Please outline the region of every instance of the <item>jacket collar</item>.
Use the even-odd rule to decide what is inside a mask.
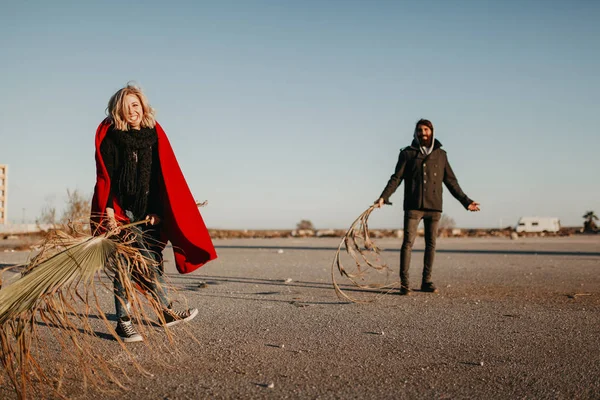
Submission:
[[[413,140],[410,147],[415,150],[419,152],[420,152],[420,144],[417,139],[413,139]],[[434,139],[434,146],[433,150],[435,150],[442,147],[442,145],[440,141],[436,139]]]

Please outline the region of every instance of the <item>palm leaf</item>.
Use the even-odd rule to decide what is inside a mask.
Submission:
[[[97,273],[103,269],[109,258],[116,250],[116,243],[105,237],[92,237],[61,252],[42,262],[33,270],[22,278],[0,291],[0,325],[13,318],[23,312],[32,309],[43,296],[52,293],[56,290],[77,280],[78,283],[89,284]]]
[[[56,345],[61,349],[59,356],[70,366],[69,371],[74,374],[82,374],[83,382],[102,388],[107,382],[122,387],[121,380],[126,374],[96,351],[92,342],[97,335],[96,329],[89,320],[93,315],[121,345],[139,371],[144,372],[143,368],[136,362],[121,341],[102,309],[97,286],[103,287],[112,292],[112,280],[118,275],[124,287],[131,317],[139,322],[140,334],[147,339],[152,336],[152,323],[164,323],[162,307],[152,294],[136,290],[136,283],[129,276],[149,276],[150,268],[155,261],[145,258],[133,244],[135,232],[131,230],[134,224],[121,227],[121,234],[110,232],[96,237],[66,230],[58,230],[46,240],[40,251],[26,266],[20,279],[0,289],[0,360],[8,377],[15,389],[19,399],[25,399],[31,391],[46,397],[48,386],[59,398],[63,375],[62,371],[57,378],[50,375],[42,360],[56,357]],[[168,330],[167,337],[172,340]]]
[[[370,283],[360,283],[359,281],[366,281],[369,277],[371,272],[382,273],[386,273],[386,281],[389,277],[390,269],[385,263],[380,263],[380,250],[374,243],[370,237],[368,225],[368,218],[375,207],[371,206],[356,218],[342,239],[337,250],[332,264],[331,271],[332,283],[338,298],[347,300],[352,302],[363,303],[375,301],[378,296],[371,300],[360,300],[345,293],[337,282],[335,271],[337,270],[341,276],[349,280],[352,285],[364,291],[381,294],[386,294],[399,284],[398,281],[391,283],[378,284]],[[342,248],[345,248],[345,252],[353,259],[356,267],[351,273],[344,268],[341,259],[342,253]]]

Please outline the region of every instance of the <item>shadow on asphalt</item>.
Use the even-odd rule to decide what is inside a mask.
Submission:
[[[564,256],[589,256],[600,257],[600,252],[570,251],[546,250],[489,250],[483,249],[479,250],[473,249],[436,249],[436,253],[459,254],[482,254],[491,255],[496,254],[531,255]],[[216,245],[215,249],[253,249],[282,250],[324,251],[337,251],[338,247],[317,247],[295,246],[267,246],[253,245],[249,246],[235,245]],[[383,252],[399,252],[401,248],[392,248],[390,249],[382,249]],[[423,249],[413,249],[412,252],[423,252]]]
[[[90,336],[95,336],[105,340],[116,341],[116,338],[112,334],[104,332],[96,331],[91,332],[85,330],[81,328],[75,328],[80,334],[84,334]],[[65,330],[65,327],[56,324],[51,322],[47,322],[36,320],[35,325],[62,330]],[[161,328],[165,328],[158,322],[150,319],[148,320],[139,321],[133,320],[133,322],[139,324],[143,324],[150,327]],[[84,317],[91,319],[102,320],[102,318],[95,314],[78,314],[71,312],[67,312],[66,315],[78,316],[79,318]],[[118,318],[115,313],[106,313],[106,319],[112,322],[116,322]]]
[[[256,298],[245,296],[241,296],[218,294],[202,294],[203,297],[225,298],[230,299],[236,299],[240,300],[261,302],[282,303],[287,303],[296,307],[300,308],[313,306],[320,305],[339,305],[352,304],[348,301],[333,301],[329,302],[325,301],[306,301],[298,300],[276,299]]]
[[[316,282],[296,281],[286,282],[286,280],[276,279],[266,279],[220,276],[184,276],[172,273],[166,275],[171,281],[171,285],[177,287],[177,290],[182,290],[199,292],[212,285],[219,285],[227,283],[239,283],[255,285],[279,286],[290,288],[306,288],[332,290],[332,284],[329,282]],[[390,294],[390,288],[376,288],[368,289],[358,288],[350,284],[340,284],[339,287],[345,291],[352,292],[378,294]],[[348,301],[330,302],[300,302],[292,300],[270,300],[262,298],[258,299],[252,299],[245,297],[238,297],[241,299],[251,300],[270,301],[310,304],[348,304]],[[263,296],[274,295],[289,295],[289,292],[271,291],[266,291],[262,291],[247,293],[239,293],[246,295],[259,295]],[[175,283],[175,281],[198,281],[195,283]],[[214,296],[220,297],[239,298],[232,296],[224,296],[215,294]]]
[[[106,340],[117,341],[111,334],[105,332],[95,331],[92,333],[80,328],[74,329],[80,333],[80,334],[84,334],[88,336],[95,336],[102,339]],[[67,330],[62,326],[60,326],[53,323],[47,323],[40,321],[35,321],[35,325],[62,330]],[[91,315],[88,315],[88,318],[95,318]]]
[[[11,268],[20,267],[24,264],[8,263],[0,263],[0,269],[4,269],[5,268],[9,269]]]

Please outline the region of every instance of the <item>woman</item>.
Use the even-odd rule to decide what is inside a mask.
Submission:
[[[167,241],[171,241],[174,250],[176,267],[180,273],[189,273],[217,257],[211,239],[164,131],[155,120],[155,112],[140,88],[129,84],[118,91],[110,98],[107,110],[108,116],[98,127],[95,138],[97,179],[92,204],[92,225],[96,234],[105,229],[118,229],[119,224],[148,220],[147,224],[136,226],[136,243],[142,254],[156,261],[157,266],[152,268],[148,276],[142,278],[145,287],[162,306],[166,326],[190,320],[198,314],[197,308],[180,311],[172,310],[163,282],[162,251]],[[125,343],[143,340],[133,326],[128,314],[124,288],[119,277],[115,274],[114,286],[116,314],[118,319],[116,332]]]

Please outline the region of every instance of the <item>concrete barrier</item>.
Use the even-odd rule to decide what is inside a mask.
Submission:
[[[0,234],[8,234],[29,233],[33,233],[35,232],[46,231],[54,226],[51,224],[0,224]]]

